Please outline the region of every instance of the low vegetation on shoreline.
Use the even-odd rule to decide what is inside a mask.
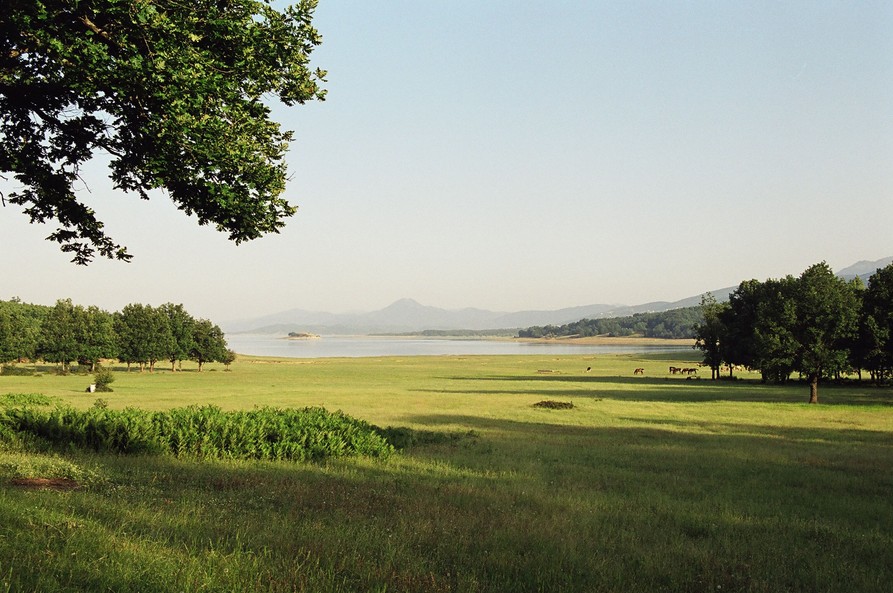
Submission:
[[[377,357],[365,359],[279,359],[239,357],[226,373],[223,364],[208,364],[201,375],[188,362],[182,372],[118,373],[114,393],[102,394],[104,406],[83,390],[84,377],[40,372],[0,377],[0,393],[35,395],[0,396],[0,408],[53,408],[60,403],[86,413],[139,410],[165,412],[192,406],[216,406],[220,413],[325,408],[385,429],[375,432],[403,451],[385,456],[328,457],[311,462],[143,454],[125,455],[5,440],[0,452],[0,512],[5,530],[0,542],[0,591],[407,591],[741,591],[884,591],[893,576],[887,559],[893,554],[893,389],[852,381],[828,386],[820,406],[806,405],[799,387],[762,384],[757,374],[742,373],[737,381],[692,380],[668,373],[669,366],[694,366],[698,352],[639,355]]]

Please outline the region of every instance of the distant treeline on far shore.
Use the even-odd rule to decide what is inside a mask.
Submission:
[[[625,317],[598,319],[586,319],[558,326],[553,325],[535,326],[519,330],[517,336],[523,338],[612,336],[619,337],[637,335],[650,338],[679,339],[693,339],[696,333],[696,329],[704,320],[702,308],[698,306],[648,313],[639,313]]]

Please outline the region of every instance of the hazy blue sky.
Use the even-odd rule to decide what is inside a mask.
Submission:
[[[56,227],[29,224],[15,206],[0,207],[0,229],[5,250],[0,296],[51,305],[59,297],[116,311],[128,303],[183,303],[191,313],[221,322],[294,308],[337,312],[379,309],[404,296],[441,308],[550,309],[596,303],[639,303],[682,298],[744,281],[795,274],[824,259],[835,269],[893,254],[893,4],[889,2],[453,1],[321,1],[314,21],[325,39],[313,62],[329,72],[328,101],[275,112],[280,122],[297,133],[288,158],[292,177],[287,196],[301,208],[281,234],[236,247],[210,227],[199,227],[160,194],[150,202],[112,193],[101,166],[86,172],[90,200],[115,240],[126,244],[136,259],[130,264],[102,261],[81,269],[44,238]]]

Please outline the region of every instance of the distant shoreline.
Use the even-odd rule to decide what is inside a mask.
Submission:
[[[514,340],[522,342],[539,343],[558,343],[576,345],[643,345],[666,346],[695,346],[695,340],[690,338],[686,339],[677,339],[655,338],[631,336],[616,337],[602,336],[590,336],[588,337],[527,338],[514,338]]]
[[[634,336],[589,336],[585,337],[573,336],[530,338],[520,338],[516,336],[488,336],[484,335],[446,334],[434,336],[417,333],[408,333],[404,334],[372,334],[368,337],[390,337],[401,338],[462,340],[505,341],[544,344],[589,345],[630,345],[635,346],[639,345],[660,346],[694,346],[696,341],[692,338],[675,339]]]

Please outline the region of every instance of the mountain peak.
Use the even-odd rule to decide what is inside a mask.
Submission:
[[[401,298],[383,309],[387,311],[410,310],[422,310],[432,308],[427,306],[426,306],[411,298]]]
[[[893,262],[893,257],[888,257],[873,261],[863,260],[839,271],[837,275],[845,278],[859,276],[867,277],[875,273],[877,269],[883,268]]]

